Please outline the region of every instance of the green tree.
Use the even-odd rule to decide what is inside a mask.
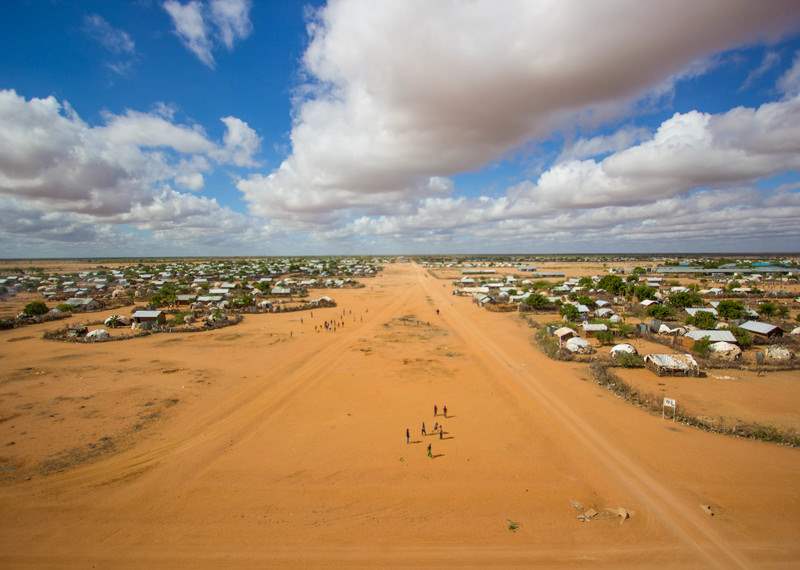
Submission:
[[[710,352],[710,348],[711,342],[707,336],[694,342],[692,349],[695,353],[704,358],[707,357]]]
[[[599,331],[594,335],[602,345],[608,345],[613,344],[614,340],[614,333],[611,331]]]
[[[632,270],[632,274],[638,277],[647,273],[647,271],[644,267],[637,266]]]
[[[566,303],[561,305],[559,313],[570,321],[574,322],[580,319],[580,314],[577,308],[573,305],[569,303]]]
[[[525,301],[526,305],[531,308],[537,310],[543,310],[548,308],[550,304],[547,298],[543,295],[539,293],[533,293],[529,295]]]
[[[584,277],[586,276],[583,277],[582,276],[577,284],[581,287],[587,288],[591,288],[595,285],[590,277]]]
[[[654,304],[647,308],[647,314],[652,317],[660,320],[664,320],[668,319],[674,315],[673,310],[669,307],[664,305],[658,304]]]
[[[668,304],[673,307],[680,308],[698,306],[702,305],[702,298],[696,291],[680,291],[671,294],[668,299]]]
[[[655,299],[656,289],[647,285],[643,284],[634,286],[633,293],[639,301],[642,301],[651,299]]]
[[[700,311],[691,316],[687,319],[687,323],[696,326],[701,329],[714,329],[717,323],[717,320],[714,314],[708,311]]]
[[[67,303],[61,303],[56,306],[57,309],[62,312],[72,312],[73,310],[73,306]]]
[[[44,302],[40,301],[33,301],[24,306],[23,313],[27,316],[38,316],[46,314],[49,310],[47,306]]]
[[[746,315],[746,308],[743,303],[735,300],[723,300],[718,303],[717,310],[719,316],[725,319],[730,319],[735,320],[744,318]]]
[[[774,316],[778,313],[779,307],[777,303],[770,301],[760,303],[758,307],[758,312],[760,316],[769,318]]]
[[[739,327],[734,327],[730,329],[740,347],[744,349],[752,346],[753,342],[753,337],[750,332]]]
[[[625,286],[625,283],[622,278],[617,275],[610,274],[602,277],[598,282],[597,287],[615,295],[620,294],[623,290]]]

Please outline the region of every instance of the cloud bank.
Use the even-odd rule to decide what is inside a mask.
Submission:
[[[104,125],[93,126],[83,121],[69,105],[52,97],[27,100],[10,89],[0,92],[0,201],[2,233],[41,239],[69,241],[90,241],[100,231],[110,232],[112,227],[126,225],[182,241],[226,234],[246,238],[258,232],[265,224],[222,206],[215,199],[181,192],[175,186],[196,192],[203,188],[203,174],[216,165],[252,165],[260,146],[260,138],[245,122],[235,117],[224,117],[225,133],[221,142],[211,140],[200,126],[173,122],[161,114],[132,111],[117,115],[106,113]]]
[[[385,3],[347,0],[330,2],[309,21],[310,44],[302,60],[309,80],[301,89],[291,136],[292,152],[274,172],[254,175],[238,183],[253,211],[269,217],[325,221],[354,211],[377,215],[409,207],[414,200],[438,197],[449,188],[442,180],[457,173],[477,169],[516,150],[522,145],[566,126],[599,124],[629,110],[637,101],[667,91],[671,83],[708,55],[745,43],[778,37],[796,17],[791,1],[755,3],[744,0],[683,1],[662,3],[620,1],[603,3],[555,0],[550,2],[401,2]]]

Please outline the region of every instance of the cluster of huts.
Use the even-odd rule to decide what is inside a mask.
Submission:
[[[780,271],[774,266],[760,265],[751,272],[707,274],[720,281],[720,286],[702,288],[682,286],[652,268],[639,271],[626,280],[636,285],[646,285],[651,298],[633,302],[631,296],[614,295],[600,288],[601,276],[565,279],[563,274],[547,274],[530,267],[521,275],[496,273],[492,268],[464,269],[461,277],[454,281],[453,294],[469,296],[480,306],[492,304],[516,305],[519,310],[531,310],[527,300],[532,295],[543,296],[547,303],[545,310],[556,311],[569,304],[575,308],[568,313],[576,316],[581,335],[571,326],[551,326],[550,331],[557,339],[560,348],[574,354],[590,354],[595,350],[587,338],[600,333],[610,334],[625,319],[636,323],[643,314],[642,323],[633,330],[643,334],[668,335],[681,338],[680,346],[689,350],[696,341],[708,342],[709,357],[734,361],[742,356],[742,347],[731,330],[744,331],[759,345],[765,345],[755,357],[772,362],[795,358],[795,352],[790,348],[775,343],[784,335],[800,338],[800,327],[790,328],[761,320],[757,311],[745,306],[743,318],[728,322],[717,322],[717,307],[723,298],[731,298],[746,302],[750,295],[754,301],[765,298],[759,288],[743,286],[768,279],[778,284],[796,281],[798,269],[796,265],[781,266]],[[699,372],[697,361],[691,354],[652,354],[643,356],[644,365],[658,374],[667,373],[693,375]],[[647,322],[646,313],[651,306],[670,302],[670,296],[689,292],[698,294],[704,301],[703,306],[678,308],[674,319],[663,321],[652,318]],[[715,328],[708,330],[690,324],[702,311],[715,315]],[[793,298],[790,291],[773,288],[769,298],[784,299],[784,304],[800,305],[800,297]],[[611,348],[612,355],[635,351],[634,347],[624,343]],[[543,288],[541,279],[548,277],[559,279]],[[626,274],[622,269],[608,269],[609,274]],[[766,276],[760,272],[765,268],[770,269]]]

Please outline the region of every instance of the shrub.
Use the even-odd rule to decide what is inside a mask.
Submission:
[[[598,331],[595,335],[599,342],[603,345],[608,345],[613,344],[614,340],[614,333],[611,331]]]
[[[658,304],[650,305],[647,310],[647,314],[652,317],[661,320],[665,320],[673,316],[673,312],[671,308],[667,306]]]
[[[638,285],[633,288],[633,293],[639,301],[642,301],[650,299],[655,299],[656,289],[647,285]]]
[[[753,345],[753,337],[750,332],[739,327],[733,327],[731,330],[741,348],[747,348]]]
[[[185,320],[186,316],[190,313],[183,312],[179,312],[174,315],[174,316],[171,322],[171,324],[176,325],[181,325],[185,324]]]
[[[580,314],[578,310],[574,305],[568,303],[564,303],[560,308],[560,314],[565,317],[570,321],[575,322],[580,318]]]
[[[637,354],[624,352],[620,352],[615,355],[613,361],[618,365],[625,368],[640,368],[644,367],[644,361],[642,357]]]
[[[543,295],[539,293],[533,293],[525,299],[525,304],[529,307],[533,309],[542,310],[548,308],[550,304],[547,298]]]
[[[699,311],[693,316],[687,317],[687,323],[696,326],[701,329],[712,329],[716,326],[717,320],[714,314],[708,311]]]
[[[636,331],[636,327],[633,325],[625,323],[619,323],[616,328],[619,336],[626,337],[632,336]]]
[[[49,310],[47,306],[44,302],[40,301],[34,301],[29,303],[24,307],[23,312],[26,316],[38,316],[46,314]]]
[[[760,316],[765,317],[773,317],[778,313],[779,307],[777,303],[771,301],[767,301],[762,303],[758,305],[758,312]]]
[[[696,354],[703,358],[705,358],[709,355],[711,342],[709,338],[705,337],[696,341],[695,340],[692,350]]]
[[[746,315],[746,308],[743,303],[735,300],[723,300],[718,304],[717,309],[719,316],[725,319],[731,319],[735,320],[744,318]]]
[[[700,295],[694,291],[679,291],[671,294],[668,299],[668,304],[677,308],[682,308],[701,305],[703,301]]]
[[[72,312],[73,310],[73,306],[67,303],[62,303],[56,306],[56,307],[59,311],[64,312]]]
[[[615,295],[620,294],[625,289],[625,283],[622,278],[616,275],[605,275],[598,281],[597,287]]]

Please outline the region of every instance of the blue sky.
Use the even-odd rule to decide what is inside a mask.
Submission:
[[[800,249],[798,175],[800,130],[798,18],[788,1],[765,6],[736,1],[679,2],[670,8],[630,4],[630,21],[621,23],[599,5],[585,11],[579,2],[510,3],[494,11],[490,2],[381,4],[355,0],[313,4],[236,0],[69,2],[31,0],[9,3],[0,22],[0,133],[5,132],[0,151],[0,243],[6,256],[396,253],[467,251],[791,251]],[[542,9],[563,16],[546,29]],[[606,19],[616,34],[597,31]],[[715,16],[715,4],[726,7],[722,16]],[[758,212],[774,216],[770,224]]]

